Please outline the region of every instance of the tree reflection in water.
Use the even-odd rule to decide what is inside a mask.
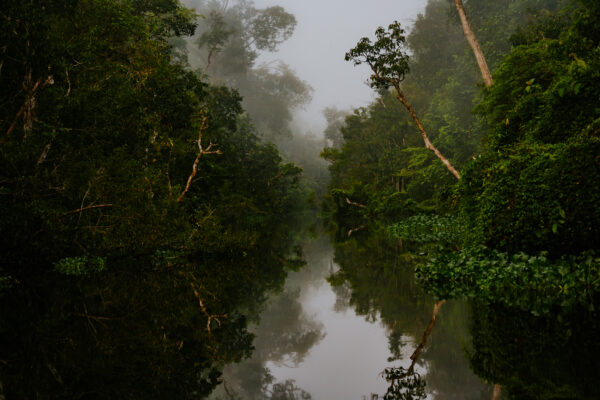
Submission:
[[[391,356],[387,361],[410,361],[409,366],[386,368],[383,375],[390,383],[388,391],[383,396],[372,394],[369,399],[526,399],[600,399],[600,388],[597,384],[600,367],[600,321],[595,310],[558,307],[545,315],[535,315],[530,311],[474,299],[469,301],[448,301],[437,316],[442,303],[438,302],[431,313],[432,299],[419,291],[413,280],[413,265],[420,260],[415,254],[397,251],[393,244],[383,237],[363,233],[343,242],[335,243],[335,259],[341,269],[329,279],[333,285],[344,285],[350,288],[350,305],[368,320],[380,320],[387,327]],[[414,351],[408,360],[401,350],[414,338],[421,338],[413,347]]]
[[[301,302],[302,289],[321,282],[329,272],[331,259],[329,242],[324,236],[304,246],[307,266],[301,270],[290,274],[283,291],[268,300],[255,327],[252,332],[255,336],[254,343],[254,351],[251,358],[241,363],[228,366],[224,369],[223,383],[210,397],[214,400],[231,400],[235,399],[254,400],[307,400],[312,398],[310,394],[297,386],[293,380],[277,382],[266,365],[268,362],[293,367],[301,363],[311,349],[324,338],[323,325],[304,312]]]
[[[441,305],[420,290],[414,279],[414,266],[422,258],[418,255],[423,249],[411,249],[409,244],[400,247],[397,241],[389,240],[384,234],[369,234],[361,232],[346,240],[335,243],[335,260],[341,269],[328,279],[337,293],[337,287],[349,287],[349,303],[356,313],[370,321],[379,320],[387,328],[390,353],[388,362],[408,360],[411,366],[390,368],[382,374],[391,382],[386,399],[419,399],[424,391],[430,398],[445,399],[491,399],[492,388],[480,380],[471,370],[464,353],[470,348],[468,325],[470,311],[466,303],[454,301],[445,304],[438,320],[434,318]],[[402,352],[415,338],[421,341],[413,346],[412,358]],[[372,394],[370,398],[382,398]],[[347,297],[347,290],[342,291]]]

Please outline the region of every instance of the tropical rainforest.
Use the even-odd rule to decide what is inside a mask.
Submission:
[[[346,55],[346,60],[371,67],[370,84],[378,93],[374,102],[330,123],[329,145],[321,155],[330,162],[331,182],[323,205],[332,234],[340,244],[336,246],[336,260],[342,269],[330,279],[335,286],[350,282],[357,312],[379,313],[390,330],[390,344],[405,332],[395,332],[406,316],[385,297],[415,290],[397,283],[406,269],[416,273],[416,283],[437,301],[422,343],[430,336],[439,309],[447,299],[471,299],[473,344],[466,350],[473,370],[486,381],[496,385],[492,398],[499,398],[501,392],[508,398],[594,398],[600,395],[592,383],[598,366],[593,356],[580,359],[571,352],[577,342],[593,355],[598,353],[597,311],[600,297],[600,198],[599,83],[600,7],[596,1],[497,1],[470,0],[463,6],[470,23],[467,29],[456,11],[461,1],[431,1],[408,33],[398,22],[375,30],[375,41],[364,37]],[[417,347],[410,367],[385,369],[390,386],[384,398],[425,398],[424,383],[414,366],[421,350]],[[388,247],[403,249],[392,267],[388,261],[361,261],[366,257],[375,257]],[[468,28],[478,41],[480,55],[467,44]],[[476,57],[484,54],[492,76],[487,75]]]
[[[600,272],[600,3],[588,0],[431,0],[409,30],[396,21],[375,30],[375,39],[363,38],[346,55],[346,61],[370,67],[374,102],[347,112],[333,105],[322,111],[327,124],[322,136],[298,134],[293,114],[310,101],[313,89],[286,63],[259,64],[260,55],[274,51],[294,34],[297,18],[280,6],[257,8],[251,1],[175,0],[3,0],[0,10],[0,399],[142,399],[187,398],[310,399],[311,395],[290,380],[278,382],[265,365],[289,359],[298,365],[326,335],[321,324],[303,311],[299,301],[302,285],[324,278],[320,274],[285,280],[312,262],[327,270],[327,262],[311,260],[305,252],[327,253],[317,233],[325,230],[334,245],[336,266],[326,278],[337,296],[336,309],[350,308],[370,322],[381,321],[387,332],[390,363],[406,357],[406,337],[422,338],[407,367],[385,368],[389,388],[384,399],[457,398],[598,399]],[[444,373],[422,375],[423,368]]]

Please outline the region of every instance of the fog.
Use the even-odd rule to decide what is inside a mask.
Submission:
[[[333,106],[343,109],[368,105],[373,100],[372,91],[365,83],[369,73],[368,67],[364,66],[355,67],[349,62],[344,61],[344,55],[363,36],[372,37],[377,26],[386,26],[396,19],[409,28],[419,13],[424,12],[427,0],[301,0],[255,0],[254,4],[258,9],[279,4],[295,16],[298,22],[294,35],[281,45],[277,53],[265,53],[259,59],[262,64],[280,60],[289,65],[301,79],[309,83],[314,89],[312,102],[299,112],[296,118],[296,124],[300,130],[321,133],[325,127],[325,120],[321,113],[323,108]]]

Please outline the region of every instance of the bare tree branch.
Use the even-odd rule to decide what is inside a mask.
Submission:
[[[210,150],[217,145],[210,142],[208,147],[204,151],[202,144],[202,136],[203,132],[207,127],[207,117],[204,117],[203,116],[201,126],[199,130],[197,145],[198,143],[199,152],[194,162],[192,167],[192,171],[188,178],[185,189],[178,197],[177,201],[181,203],[190,188],[193,178],[196,176],[200,159],[203,155],[212,154],[222,154],[221,150]]]
[[[350,229],[348,232],[348,237],[350,237],[353,233],[357,232],[366,228],[366,225],[362,225],[356,228]]]
[[[366,208],[366,205],[361,204],[356,202],[351,201],[350,199],[346,197],[346,202],[347,204],[356,206],[362,208]]]

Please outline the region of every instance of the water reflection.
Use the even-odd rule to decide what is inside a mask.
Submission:
[[[414,364],[410,357],[418,347],[431,320],[434,300],[419,289],[414,280],[414,265],[422,260],[415,253],[382,235],[361,234],[352,239],[335,244],[335,260],[341,268],[330,280],[334,286],[349,285],[351,289],[350,303],[359,314],[370,320],[378,317],[386,329],[390,357],[387,361],[396,361],[393,365],[398,373],[402,367],[406,375],[408,386],[418,390],[423,377],[427,383],[427,394],[428,398],[453,399],[490,399],[491,388],[475,375],[470,369],[464,352],[470,348],[469,321],[469,308],[465,302],[447,302],[439,314],[435,330],[427,334],[427,346],[415,356]],[[381,370],[386,365],[382,361]],[[413,396],[420,391],[415,389]]]
[[[377,398],[375,393],[384,394],[388,385],[381,375],[385,368],[411,364],[410,356],[417,346],[430,319],[434,301],[419,291],[414,281],[414,258],[402,253],[396,244],[380,236],[358,235],[351,240],[331,245],[324,237],[305,247],[307,268],[290,275],[283,292],[269,300],[260,322],[254,329],[256,350],[250,360],[227,368],[224,377],[225,384],[213,395],[214,399],[242,398],[246,399],[273,398],[276,390],[287,388],[287,393],[318,399],[344,399]],[[414,371],[427,381],[427,397],[445,399],[490,399],[491,388],[474,375],[465,356],[465,350],[470,349],[468,330],[469,309],[465,303],[448,302],[440,314],[435,330],[415,363]]]
[[[330,249],[327,240],[323,238],[305,246],[307,267],[290,274],[282,292],[271,297],[266,303],[259,322],[251,330],[255,336],[253,353],[251,358],[241,363],[226,367],[223,376],[223,384],[212,394],[211,399],[217,400],[224,399],[311,399],[310,394],[296,385],[293,379],[278,380],[272,375],[267,363],[280,366],[294,367],[303,362],[310,349],[324,338],[323,324],[304,310],[302,295],[309,288],[321,283],[329,272],[330,258],[321,256]]]
[[[479,302],[453,301],[438,303],[420,290],[414,279],[414,267],[421,258],[383,236],[363,234],[332,245],[323,237],[304,247],[308,266],[290,275],[282,292],[269,299],[259,322],[253,329],[255,351],[249,360],[226,368],[223,385],[212,395],[213,399],[437,399],[585,399],[600,398],[597,375],[600,368],[600,324],[595,313],[584,310],[554,314],[559,316],[534,317],[531,313]]]
[[[528,312],[500,305],[489,305],[475,301],[473,305],[473,321],[471,330],[473,337],[473,348],[469,356],[471,365],[476,373],[484,379],[501,384],[505,397],[518,399],[600,399],[600,388],[598,384],[600,377],[600,322],[596,314],[586,309],[578,309],[537,317]]]

